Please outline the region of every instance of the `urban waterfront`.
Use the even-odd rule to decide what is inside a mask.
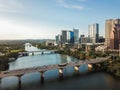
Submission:
[[[120,13],[119,15],[120,0],[0,0],[0,90],[67,90],[71,89],[76,90],[120,90]]]
[[[79,69],[79,76],[75,76],[74,73],[74,69],[73,67],[67,68],[66,67],[63,71],[64,77],[65,78],[61,80],[59,79],[58,70],[52,70],[45,72],[45,81],[44,85],[40,83],[40,74],[39,72],[27,74],[23,75],[21,79],[22,82],[20,86],[18,84],[18,78],[14,76],[10,77],[3,78],[1,81],[1,83],[0,90],[36,90],[42,89],[43,90],[58,90],[73,89],[77,90],[90,89],[96,89],[98,90],[103,89],[108,90],[106,89],[113,90],[118,88],[120,81],[115,79],[111,75],[104,73],[100,73],[88,74],[83,75],[83,73],[86,73],[88,68],[87,65],[81,65]],[[9,66],[9,70],[21,69],[24,68],[40,66],[47,65],[59,64],[61,63],[78,61],[77,59],[69,56],[57,54],[47,54],[45,55],[40,55],[30,56],[18,58],[15,62],[9,63],[10,67]]]

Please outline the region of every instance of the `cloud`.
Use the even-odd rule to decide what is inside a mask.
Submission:
[[[23,11],[21,10],[24,8],[21,2],[19,1],[21,0],[0,0],[0,12],[4,12],[11,13]]]
[[[83,10],[85,8],[82,6],[76,5],[72,5],[64,4],[63,7],[66,8],[72,9]]]
[[[70,4],[66,2],[69,0],[57,0],[57,4],[58,2],[62,7],[72,9],[82,10],[86,7],[80,6],[82,5]],[[77,1],[81,1],[79,2],[87,1],[85,0],[73,0],[76,2]]]
[[[66,1],[64,0],[57,0],[58,3],[64,3]]]

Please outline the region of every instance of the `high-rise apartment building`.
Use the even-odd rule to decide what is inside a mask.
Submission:
[[[65,43],[70,43],[70,33],[71,32],[67,31],[67,42]]]
[[[99,24],[95,23],[96,24],[89,25],[88,30],[88,34],[89,42],[92,43],[97,43],[99,40]]]
[[[67,43],[69,43],[73,44],[74,42],[74,32],[72,31],[68,31],[67,34]]]
[[[105,45],[110,49],[119,49],[120,41],[120,19],[108,19],[110,20],[106,20],[105,27]]]
[[[73,29],[74,35],[74,44],[78,44],[79,42],[79,29]]]
[[[62,41],[61,39],[62,43],[66,43],[67,41],[67,30],[62,30]]]
[[[78,44],[79,42],[79,30],[77,29],[73,29],[73,31],[67,30],[62,30],[61,33],[61,43],[64,44]],[[59,41],[59,37],[57,35],[56,37],[56,41],[58,42]]]
[[[70,35],[70,43],[72,43],[73,45],[74,41],[74,32],[73,31],[69,31]]]
[[[61,43],[61,35],[60,34],[56,35],[55,39],[56,37],[56,42],[57,44]]]
[[[62,42],[65,43],[74,43],[74,32],[72,31],[66,30],[62,30]]]
[[[80,44],[84,44],[87,43],[87,37],[86,39],[85,35],[80,35],[80,39],[79,40]]]

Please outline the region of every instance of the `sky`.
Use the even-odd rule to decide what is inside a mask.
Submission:
[[[120,0],[0,0],[0,40],[13,39],[55,39],[55,35],[60,34],[61,32],[61,30],[73,30],[73,28],[79,29],[79,34],[85,34],[87,37],[88,33],[88,25],[94,24],[95,23],[99,23],[99,34],[103,36],[104,36],[105,32],[105,21],[108,19],[113,19],[120,18],[120,11],[119,13],[120,7]]]

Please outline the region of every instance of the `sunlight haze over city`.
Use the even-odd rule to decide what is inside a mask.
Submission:
[[[100,35],[104,36],[105,30],[105,21],[108,19],[120,18],[120,13],[118,12],[120,7],[120,0],[0,0],[0,37],[1,41],[3,39],[55,39],[55,35],[56,35],[59,33],[61,33],[61,30],[71,30],[74,28],[75,28],[79,29],[79,33],[82,34],[88,35],[88,25],[95,23],[98,23],[100,26],[99,30],[100,34]]]

